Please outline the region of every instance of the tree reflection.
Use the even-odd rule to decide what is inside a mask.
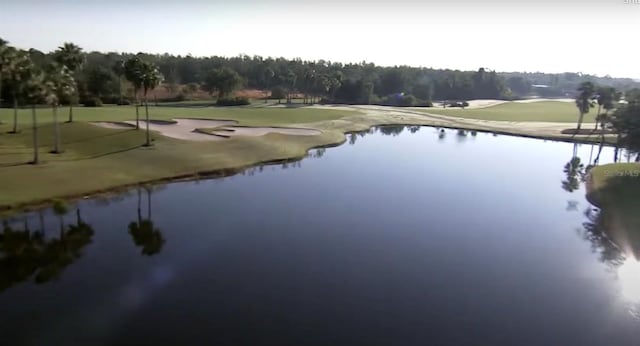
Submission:
[[[410,133],[414,134],[418,132],[421,128],[421,126],[408,126],[408,128],[410,132]]]
[[[384,135],[387,136],[397,136],[404,131],[405,127],[404,125],[386,125],[378,127],[379,132]]]
[[[141,254],[148,256],[151,256],[157,254],[162,250],[165,240],[159,228],[155,227],[151,217],[152,213],[151,202],[151,187],[146,187],[144,188],[147,193],[147,218],[143,220],[142,216],[141,207],[142,193],[140,187],[138,191],[137,222],[131,222],[128,227],[128,231],[131,236],[135,246],[141,247]]]
[[[59,278],[65,269],[81,257],[83,249],[92,242],[94,231],[92,227],[81,218],[79,209],[77,209],[76,224],[65,225],[62,220],[60,232],[57,238],[45,239],[42,221],[41,230],[32,231],[25,220],[24,229],[15,229],[7,222],[3,222],[3,229],[0,235],[0,292],[16,284],[31,280],[39,285]],[[64,220],[60,215],[59,219]]]
[[[580,188],[580,184],[585,174],[585,169],[579,157],[573,156],[570,161],[565,164],[563,171],[565,174],[565,178],[562,182],[562,186],[563,190],[571,193]]]

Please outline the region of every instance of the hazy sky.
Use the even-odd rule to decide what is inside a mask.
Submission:
[[[441,68],[476,69],[481,66],[503,71],[579,72],[620,77],[640,77],[640,62],[637,57],[640,28],[640,0],[531,1],[501,0],[478,1],[410,0],[367,1],[353,0],[282,1],[204,0],[107,1],[51,0],[0,0],[0,36],[21,48],[33,47],[45,51],[53,50],[64,41],[75,42],[86,50],[188,54],[197,56],[212,55],[234,56],[240,54],[353,62],[365,60],[383,65],[408,65]]]

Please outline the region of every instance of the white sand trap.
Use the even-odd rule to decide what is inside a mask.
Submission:
[[[150,130],[158,132],[167,137],[185,140],[196,141],[214,141],[223,140],[229,137],[238,136],[261,136],[270,133],[276,133],[288,135],[306,136],[322,134],[320,130],[297,128],[271,127],[256,127],[234,126],[238,121],[228,120],[186,119],[177,118],[170,121],[163,120],[157,121],[151,120],[149,126]],[[94,122],[93,124],[102,127],[116,129],[130,129],[135,127],[135,121],[128,121],[124,122]],[[195,129],[216,128],[210,133],[206,133]],[[146,129],[146,122],[142,119],[139,124],[142,129]]]
[[[216,128],[212,133],[223,136],[233,137],[234,136],[262,136],[271,133],[276,133],[288,135],[305,136],[317,135],[321,134],[321,131],[313,129],[295,128],[271,127],[254,127],[234,126],[229,127]]]
[[[135,128],[135,125],[127,124],[129,123],[119,122],[90,122],[93,124],[97,126],[98,126],[111,129],[130,129]]]
[[[163,136],[179,139],[195,141],[207,141],[224,140],[224,137],[198,132],[193,132],[198,128],[210,128],[235,124],[238,122],[231,120],[217,120],[195,119],[183,119],[177,118],[172,121],[164,121],[154,122],[152,119],[149,125],[150,130],[156,131],[160,132]],[[141,119],[140,125],[144,130],[147,124]],[[125,121],[129,124],[135,125],[135,121]]]

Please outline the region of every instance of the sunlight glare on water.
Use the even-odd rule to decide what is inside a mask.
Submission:
[[[618,275],[619,281],[621,285],[622,293],[623,297],[635,303],[640,303],[640,262],[634,258],[629,258],[622,264],[618,270]]]

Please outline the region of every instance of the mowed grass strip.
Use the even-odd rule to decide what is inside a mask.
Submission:
[[[448,108],[444,109],[435,107],[431,108],[420,109],[421,112],[466,118],[484,120],[527,122],[566,122],[568,123],[577,122],[579,114],[575,104],[571,102],[551,101],[540,101],[538,102],[510,102],[491,106],[483,108],[469,108],[465,109],[455,108]],[[593,107],[589,113],[585,115],[584,122],[589,123],[594,122],[597,109]]]
[[[237,121],[243,125],[281,125],[312,122],[338,119],[348,115],[353,115],[355,111],[333,110],[321,109],[309,107],[183,107],[149,106],[150,119],[165,120],[176,118],[228,119]],[[135,106],[105,106],[103,107],[74,107],[74,121],[116,121],[135,120]],[[5,124],[0,125],[0,130],[5,133],[11,129],[7,126],[13,122],[13,109],[3,108],[0,111],[0,121]],[[31,109],[21,109],[18,113],[18,121],[21,128],[31,126]],[[50,108],[37,108],[38,122],[43,123],[52,122],[52,113]],[[59,112],[59,118],[63,121],[67,120],[68,107],[60,107]],[[144,119],[144,107],[139,107],[140,119]]]

